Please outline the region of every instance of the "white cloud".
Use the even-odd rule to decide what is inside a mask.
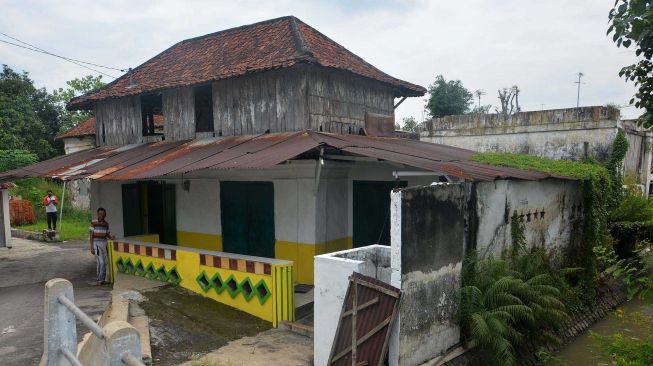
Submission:
[[[46,49],[66,56],[118,67],[134,67],[180,40],[232,27],[289,14],[295,15],[384,71],[396,77],[425,86],[431,83],[438,73],[449,79],[461,79],[470,90],[483,89],[488,93],[481,102],[496,104],[496,89],[516,84],[522,89],[521,100],[525,110],[574,106],[576,101],[575,73],[582,71],[586,76],[581,91],[581,105],[598,105],[612,102],[625,105],[634,92],[633,84],[626,84],[617,74],[620,68],[634,60],[632,53],[616,47],[606,35],[607,15],[614,0],[537,1],[497,0],[453,2],[418,0],[390,1],[273,1],[108,1],[0,1],[0,30]],[[36,83],[51,89],[64,86],[66,80],[85,75],[90,71],[54,58],[0,44],[0,61],[16,69],[29,71]],[[423,98],[410,98],[397,111],[398,120],[409,115],[422,119]],[[637,111],[630,106],[622,112],[629,117],[637,115]]]

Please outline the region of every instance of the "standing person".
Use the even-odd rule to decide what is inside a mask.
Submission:
[[[106,210],[101,207],[97,209],[97,219],[92,221],[89,230],[89,238],[90,250],[93,255],[95,255],[97,263],[97,284],[100,285],[106,284],[106,273],[108,262],[107,249],[108,239],[115,239],[110,235],[108,222],[105,220],[106,216]]]
[[[48,190],[46,195],[43,200],[44,205],[46,210],[46,217],[48,228],[48,230],[55,230],[56,232],[57,212],[58,199],[51,190]]]

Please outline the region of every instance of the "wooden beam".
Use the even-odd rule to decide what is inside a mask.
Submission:
[[[356,341],[356,346],[359,346],[381,330],[389,324],[392,319],[392,316],[388,317],[382,322],[362,337]],[[342,351],[332,359],[331,364],[335,363],[339,359],[343,357],[352,351],[352,346],[348,346],[347,348]],[[353,340],[352,343],[353,345]],[[352,359],[353,361],[353,356]]]
[[[404,96],[399,102],[396,103],[398,104],[395,104],[393,109],[395,109],[403,103],[403,102],[408,98]]]
[[[360,311],[373,305],[379,302],[379,298],[377,297],[359,306],[357,310]],[[353,313],[353,310],[349,310],[347,311],[341,315],[342,320],[343,319],[347,317]]]

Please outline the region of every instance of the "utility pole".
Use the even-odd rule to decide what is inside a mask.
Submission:
[[[579,72],[578,75],[578,81],[573,83],[575,83],[578,84],[577,89],[577,108],[579,108],[579,98],[580,94],[581,78],[585,75],[581,72]]]

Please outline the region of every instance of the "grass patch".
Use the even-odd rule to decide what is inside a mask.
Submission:
[[[91,218],[89,211],[88,218],[72,217],[67,219],[64,212],[63,222],[59,228],[60,223],[57,221],[57,227],[59,231],[61,240],[84,240],[88,239],[88,235]],[[25,225],[17,227],[19,229],[40,232],[47,228],[47,222],[43,219],[37,219],[37,224]]]
[[[487,152],[489,153],[477,153],[472,156],[472,160],[489,165],[509,167],[532,171],[536,171],[584,180],[590,179],[593,177],[610,174],[604,166],[593,163],[588,163],[565,160],[554,160],[535,156],[520,154]]]

